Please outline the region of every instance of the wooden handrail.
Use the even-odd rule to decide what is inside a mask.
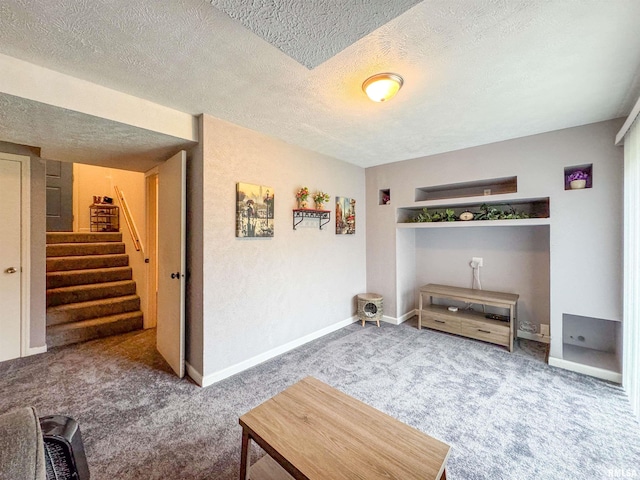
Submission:
[[[118,186],[114,186],[115,191],[124,215],[125,221],[127,225],[136,251],[141,251],[144,257],[146,258],[143,246],[139,236],[137,228],[134,220],[130,212],[129,207],[124,196],[124,193],[120,190]]]

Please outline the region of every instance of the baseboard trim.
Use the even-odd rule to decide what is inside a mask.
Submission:
[[[517,337],[520,338],[531,340],[547,344],[550,344],[550,337],[545,335],[518,330],[517,333]]]
[[[47,345],[43,345],[45,346],[35,347],[30,347],[27,349],[26,356],[28,356],[45,353],[47,352]]]
[[[417,315],[417,311],[418,310],[414,309],[397,318],[384,315],[383,314],[382,321],[395,325],[400,325],[414,316]]]
[[[570,361],[553,357],[549,357],[549,365],[561,368],[567,370],[591,376],[616,383],[621,384],[622,382],[622,374],[608,370],[577,363]]]
[[[192,365],[189,364],[189,362],[185,361],[185,366],[187,375],[198,385],[202,387],[203,378],[201,373],[195,369]]]
[[[226,368],[203,377],[200,375],[200,382],[189,374],[197,383],[203,387],[207,387],[231,376],[241,372],[273,358],[316,339],[338,330],[358,321],[357,315],[349,318],[297,339],[258,355]],[[199,375],[194,368],[194,375]]]

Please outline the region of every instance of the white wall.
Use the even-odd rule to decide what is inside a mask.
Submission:
[[[141,311],[146,315],[148,309],[147,304],[147,265],[141,252],[136,250],[124,218],[122,208],[114,190],[114,186],[118,186],[124,195],[136,224],[139,236],[143,244],[147,246],[146,231],[146,211],[145,178],[144,173],[74,163],[73,173],[74,177],[74,230],[81,232],[90,232],[90,214],[89,207],[93,202],[93,196],[108,196],[114,198],[114,204],[120,205],[120,230],[133,272],[133,278],[136,282],[136,292],[141,300]]]
[[[622,149],[614,146],[614,137],[623,121],[619,119],[441,154],[366,169],[367,195],[367,287],[385,296],[386,307],[400,317],[417,304],[408,305],[402,300],[409,290],[415,292],[416,285],[408,285],[404,272],[394,275],[396,266],[407,262],[414,254],[396,243],[396,208],[401,207],[420,206],[414,200],[415,188],[510,176],[518,176],[518,192],[510,198],[550,197],[550,290],[551,356],[562,358],[562,313],[614,320],[622,320]],[[564,168],[569,166],[593,163],[593,188],[577,191],[564,191]],[[378,205],[378,190],[391,188],[391,205]],[[457,228],[458,235],[467,235],[473,228]],[[509,241],[516,242],[515,228],[507,233]],[[535,287],[542,292],[546,286]]]
[[[355,296],[365,291],[365,182],[363,169],[283,142],[235,125],[204,115],[202,120],[203,234],[203,373],[206,384],[234,373],[274,354],[351,322],[356,308]],[[292,210],[295,206],[294,192],[301,186],[308,186],[312,192],[318,189],[328,192],[333,198],[338,195],[356,199],[356,235],[336,235],[333,210],[330,223],[321,231],[317,226],[292,229]],[[275,236],[271,238],[235,238],[235,198],[237,181],[272,186],[275,194]],[[201,268],[192,262],[189,268]]]

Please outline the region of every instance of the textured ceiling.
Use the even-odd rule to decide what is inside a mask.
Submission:
[[[395,0],[391,1],[365,0],[347,2],[341,0],[260,0],[249,2],[245,0],[210,0],[211,4],[298,62],[310,69],[319,65],[358,40],[406,11],[421,0]]]
[[[306,50],[298,45],[288,55],[210,4],[210,0],[176,0],[164,2],[142,2],[134,0],[3,0],[0,4],[0,52],[194,115],[203,112],[300,146],[360,165],[371,166],[625,116],[640,93],[640,38],[638,34],[639,0],[432,0],[419,3],[365,36],[355,32],[356,41],[311,70],[290,57]],[[394,100],[379,105],[369,101],[360,90],[363,79],[380,71],[394,71],[404,76],[405,85]],[[291,2],[289,25],[304,24],[310,38],[322,38],[325,25],[313,19],[317,10],[307,10],[307,2]],[[372,16],[395,2],[372,1]],[[343,2],[346,13],[363,1]],[[260,0],[245,3],[259,9],[266,8]],[[40,141],[47,143],[47,126],[43,124]],[[268,18],[280,18],[279,9]],[[343,38],[330,48],[339,49]],[[71,138],[67,148],[76,148]]]
[[[182,148],[189,148],[195,144],[166,135],[104,119],[0,93],[0,129],[2,141],[38,147],[42,147],[41,156],[44,158],[98,165],[142,172],[146,172]]]

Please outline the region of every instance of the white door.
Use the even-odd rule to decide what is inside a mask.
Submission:
[[[21,353],[21,220],[21,194],[22,162],[0,158],[0,294],[0,362],[19,357]]]
[[[159,166],[158,173],[158,237],[157,254],[158,258],[157,311],[157,349],[180,378],[184,377],[185,335],[184,331],[185,317],[185,273],[186,187],[186,152],[181,151]]]

